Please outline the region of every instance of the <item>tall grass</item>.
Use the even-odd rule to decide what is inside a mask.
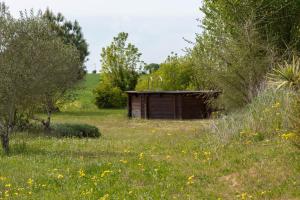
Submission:
[[[268,89],[261,92],[254,100],[254,101],[243,109],[222,117],[218,120],[213,123],[213,131],[218,137],[223,142],[227,142],[233,138],[253,140],[262,140],[268,137],[273,137],[271,136],[282,134],[295,129],[295,127],[292,121],[296,116],[295,107],[298,97],[297,93],[291,90],[282,90]]]

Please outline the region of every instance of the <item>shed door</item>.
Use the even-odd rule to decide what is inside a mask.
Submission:
[[[149,98],[149,105],[148,109],[149,114],[149,118],[156,119],[171,119],[175,118],[175,99],[173,95],[169,95],[163,94],[165,95],[150,95]]]
[[[139,96],[132,95],[131,99],[132,107],[132,117],[140,118],[141,116],[141,97]]]

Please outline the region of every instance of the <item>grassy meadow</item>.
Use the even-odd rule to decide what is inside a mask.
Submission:
[[[145,120],[127,119],[125,110],[99,110],[91,104],[92,90],[98,75],[89,75],[85,84],[86,88],[81,91],[77,102],[73,110],[70,104],[64,112],[56,114],[53,120],[58,123],[68,122],[77,123],[85,123],[97,126],[103,135],[98,139],[85,139],[57,138],[27,133],[17,133],[11,138],[12,154],[8,157],[1,153],[0,160],[0,199],[95,199],[99,200],[122,199],[228,199],[260,199],[293,200],[300,199],[300,158],[299,149],[287,140],[279,135],[259,140],[250,140],[233,139],[227,143],[221,143],[216,136],[208,131],[213,120],[177,121]]]

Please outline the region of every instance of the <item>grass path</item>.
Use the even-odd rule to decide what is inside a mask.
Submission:
[[[204,127],[209,126],[210,121],[159,121],[127,120],[125,110],[100,110],[102,111],[60,113],[53,118],[55,122],[87,123],[97,126],[104,135],[98,139],[61,139],[30,135],[25,133],[14,137],[12,144],[13,153],[10,157],[0,156],[0,198],[13,199],[136,199],[290,199],[294,200],[300,198],[300,161],[299,150],[288,142],[276,137],[259,142],[245,143],[238,141],[233,141],[226,145],[222,145],[215,141],[214,137],[202,131]]]

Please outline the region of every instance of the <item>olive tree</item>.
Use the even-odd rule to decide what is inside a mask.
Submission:
[[[41,16],[41,12],[37,15],[22,13],[20,19],[13,19],[9,14],[5,5],[1,3],[0,10],[0,34],[1,38],[0,43],[0,134],[4,151],[7,153],[9,152],[9,136],[13,131],[16,120],[17,113],[22,113],[44,105],[47,109],[47,102],[58,100],[59,96],[76,82],[78,69],[73,71],[75,65],[80,67],[80,60],[78,52],[74,47],[64,44],[61,39],[51,32],[48,24]],[[50,117],[47,122],[50,124]]]

